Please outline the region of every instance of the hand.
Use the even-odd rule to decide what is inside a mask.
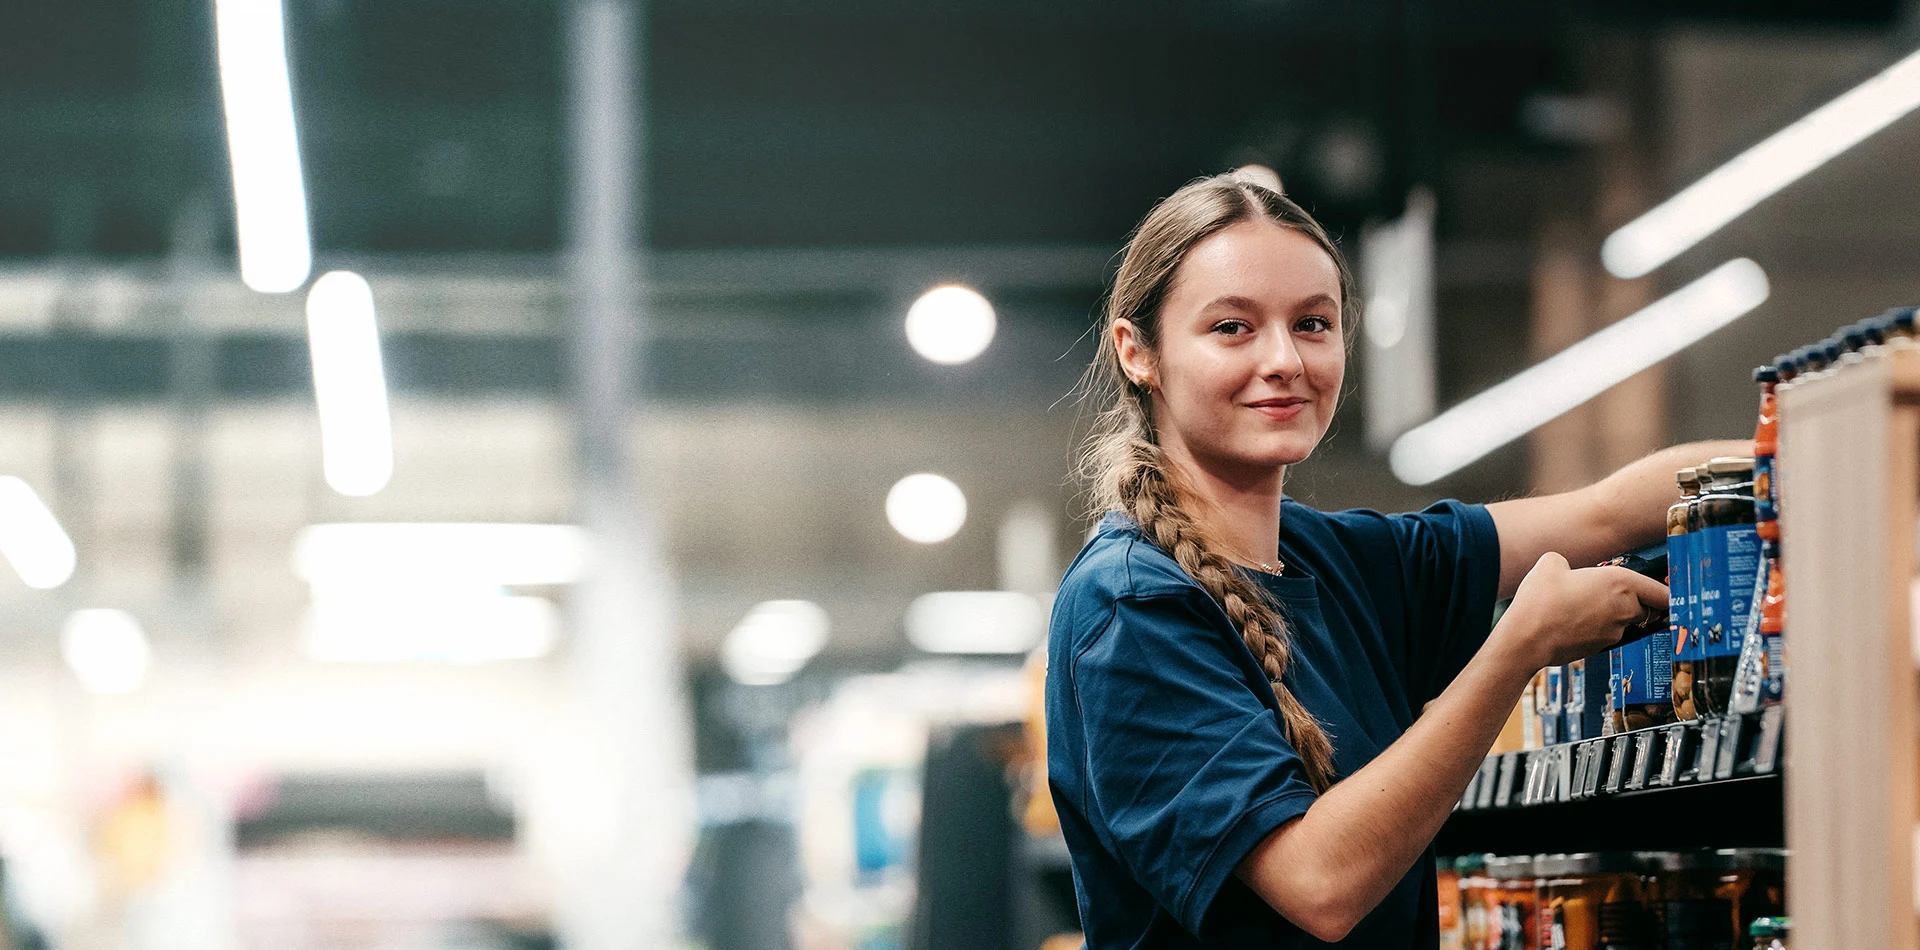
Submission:
[[[1496,633],[1507,637],[1536,669],[1587,657],[1617,645],[1626,626],[1646,619],[1650,612],[1664,612],[1669,604],[1667,586],[1619,566],[1571,569],[1563,556],[1550,551],[1541,556],[1522,581]]]

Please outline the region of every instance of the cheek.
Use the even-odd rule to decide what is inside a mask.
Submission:
[[[1345,363],[1345,348],[1339,340],[1331,341],[1325,348],[1307,358],[1305,368],[1311,384],[1322,397],[1330,402],[1336,400],[1344,381]]]

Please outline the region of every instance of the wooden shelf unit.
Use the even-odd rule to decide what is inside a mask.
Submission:
[[[1920,495],[1920,348],[1887,348],[1882,355],[1853,361],[1836,372],[1781,386],[1780,496],[1786,588],[1787,716],[1785,799],[1789,905],[1795,920],[1794,950],[1920,950],[1920,923],[1915,894],[1916,827],[1920,817],[1920,677],[1909,613],[1915,568],[1916,510]]]

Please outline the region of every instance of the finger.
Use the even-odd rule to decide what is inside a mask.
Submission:
[[[1568,570],[1569,566],[1566,558],[1557,552],[1547,551],[1537,560],[1533,570]]]
[[[1610,567],[1603,569],[1615,573],[1614,577],[1625,586],[1627,591],[1637,599],[1643,607],[1665,611],[1670,605],[1670,594],[1668,586],[1658,581],[1622,567]]]

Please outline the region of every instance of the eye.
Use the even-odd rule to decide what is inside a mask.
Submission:
[[[1244,334],[1252,331],[1252,327],[1247,321],[1236,319],[1227,319],[1216,324],[1210,329],[1214,332],[1231,336]]]
[[[1319,316],[1308,316],[1300,320],[1295,326],[1296,332],[1311,333],[1323,333],[1332,330],[1334,325],[1329,319]]]

